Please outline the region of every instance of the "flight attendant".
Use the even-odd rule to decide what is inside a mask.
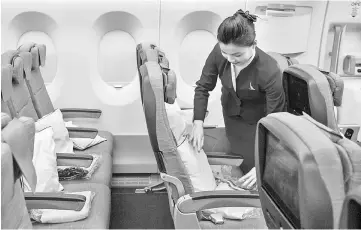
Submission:
[[[254,22],[258,18],[247,11],[238,10],[234,15],[225,19],[219,26],[217,37],[218,42],[209,55],[204,65],[200,79],[196,83],[194,102],[194,116],[193,129],[189,139],[199,151],[203,145],[204,136],[203,131],[203,124],[208,104],[209,92],[215,88],[218,76],[222,84],[222,90],[221,101],[225,126],[226,134],[229,141],[232,153],[240,155],[244,158],[241,169],[245,175],[239,181],[240,185],[251,188],[255,185],[256,181],[255,158],[254,147],[257,122],[263,117],[271,113],[284,111],[285,107],[285,96],[282,85],[282,73],[276,61],[263,51],[256,46],[256,36]]]

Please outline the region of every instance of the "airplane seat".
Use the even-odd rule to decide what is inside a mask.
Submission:
[[[2,72],[8,72],[2,76],[2,111],[7,112],[13,118],[22,116],[29,117],[38,123],[40,122],[31,99],[30,94],[26,86],[25,78],[31,76],[26,74],[26,69],[30,69],[32,64],[32,55],[28,52],[7,51],[2,56],[2,62],[11,63],[2,65]],[[94,171],[89,179],[79,178],[62,181],[62,184],[83,183],[87,183],[91,182],[104,184],[109,187],[111,182],[112,172],[112,158],[110,154],[103,154],[99,149],[96,153],[95,151],[90,155],[81,153],[75,154],[71,152],[64,152],[64,151],[57,153],[58,166],[66,166],[83,167]],[[78,133],[73,134],[70,130],[69,134],[70,138]],[[66,143],[74,144],[67,138]],[[61,139],[64,139],[63,132],[61,132]],[[64,124],[62,129],[66,129]],[[12,75],[9,73],[12,69]],[[56,138],[60,138],[58,134]],[[94,168],[92,165],[93,162]]]
[[[143,98],[143,107],[145,115],[148,133],[152,147],[162,179],[165,183],[169,199],[170,209],[176,229],[183,228],[196,228],[200,229],[207,228],[265,228],[265,223],[263,217],[237,220],[224,219],[224,223],[220,225],[215,222],[208,221],[201,210],[223,207],[259,207],[259,201],[257,192],[245,191],[197,190],[195,185],[187,164],[181,156],[182,146],[187,146],[186,133],[175,133],[170,126],[170,119],[167,114],[167,104],[173,104],[176,97],[176,77],[172,74],[164,74],[158,62],[154,62],[148,61],[139,68],[142,82]],[[233,156],[224,155],[211,157],[206,155],[205,160],[212,158],[214,164],[216,164],[216,157],[218,157],[218,164],[224,165],[226,161],[231,165],[235,164],[239,165],[241,162]],[[209,169],[212,181],[214,178],[211,170]]]
[[[346,198],[343,204],[342,214],[341,216],[340,225],[340,229],[361,229],[361,186],[358,186],[358,187],[349,192],[346,196]]]
[[[31,229],[32,226],[26,205],[23,192],[21,186],[21,182],[19,178],[20,175],[16,175],[18,170],[20,169],[13,157],[9,144],[6,143],[2,136],[1,145],[1,229]],[[1,126],[2,130],[7,126],[11,119],[7,114],[1,113]]]
[[[256,157],[257,183],[263,210],[268,228],[313,229],[330,229],[338,225],[338,219],[341,212],[342,201],[345,195],[342,166],[337,150],[330,139],[325,136],[323,132],[305,118],[285,112],[271,114],[259,121],[256,136]]]
[[[361,148],[355,143],[341,135],[337,132],[317,121],[304,112],[300,117],[286,112],[269,115],[258,122],[256,138],[256,163],[258,188],[264,213],[268,227],[273,228],[335,228],[339,227],[343,200],[348,192],[361,184],[361,168],[359,163],[361,159]]]
[[[36,111],[39,118],[41,118],[55,111],[54,107],[46,88],[41,72],[40,67],[45,66],[46,56],[46,47],[44,44],[26,43],[17,48],[21,52],[30,52],[32,57],[32,65],[30,73],[28,75],[26,83],[29,91]],[[84,135],[95,132],[101,137],[105,138],[107,140],[84,150],[74,149],[75,152],[83,152],[88,153],[97,152],[105,154],[110,154],[111,157],[113,153],[114,141],[113,136],[110,132],[81,127],[72,127],[70,128],[78,133],[84,133]],[[99,118],[102,112],[101,110],[95,109],[73,108],[60,108],[64,119],[81,118]],[[94,139],[95,136],[91,138]]]
[[[160,66],[164,74],[171,74],[175,75],[175,73],[169,66],[169,61],[163,51],[153,43],[141,43],[137,45],[136,49],[137,65],[140,84],[141,99],[143,103],[142,81],[141,74],[139,70],[140,66],[149,61],[157,62]],[[225,134],[224,128],[217,128],[217,126],[204,124],[204,143],[203,147],[207,154],[226,154],[230,153],[230,144]],[[182,106],[181,108],[183,116],[187,119],[187,121],[193,122],[193,107]],[[208,117],[210,111],[206,110],[206,117]],[[178,104],[176,97],[174,102]]]
[[[143,102],[143,98],[142,81],[141,76],[142,76],[139,71],[140,66],[149,61],[159,62],[158,56],[160,51],[157,46],[152,43],[141,43],[136,46],[136,51],[135,49],[137,61],[137,67],[139,79],[140,94],[142,102]]]
[[[17,182],[14,192],[19,192],[13,196],[13,200],[11,206],[7,205],[3,199],[8,197],[2,193],[2,226],[11,224],[13,228],[20,228],[13,225],[18,224],[22,221],[28,225],[23,227],[31,228],[30,217],[34,222],[32,228],[38,228],[75,229],[90,228],[107,229],[109,225],[110,211],[110,189],[104,185],[88,183],[89,184],[83,184],[65,185],[65,192],[45,192],[37,191],[36,193],[28,192],[23,192],[23,186],[25,186],[23,178],[17,179],[12,176],[3,180],[2,183],[9,182],[9,178]],[[42,186],[41,175],[46,172],[41,172],[37,176],[33,161],[35,132],[35,124],[33,119],[24,117],[11,119],[7,114],[2,113],[2,127],[7,122],[9,123],[2,129],[2,164],[9,161],[3,158],[5,156],[11,159],[11,156],[5,155],[4,152],[11,152],[23,175],[32,191],[34,192],[40,182]],[[8,174],[3,171],[11,164],[2,167],[2,176]],[[2,189],[8,188],[5,185]],[[22,211],[23,207],[26,210]]]
[[[10,111],[9,106],[12,105],[11,99],[12,93],[12,81],[13,69],[11,65],[9,64],[5,64],[7,65],[2,65],[1,70],[1,112],[8,114],[11,114],[12,117],[14,117],[17,115],[13,114],[10,113]],[[11,110],[14,111],[14,109]]]
[[[31,63],[31,54],[24,55],[20,57],[17,51],[11,50],[2,54],[2,66],[10,64],[13,68],[13,73],[11,78],[12,88],[13,93],[11,99],[12,104],[9,109],[10,109],[10,112],[13,112],[14,116],[19,117],[24,116],[32,118],[35,120],[39,119],[33,106],[30,94],[26,86],[25,80],[24,69],[28,68]]]
[[[285,91],[286,97],[287,111],[296,115],[302,115],[303,111],[319,122],[329,127],[339,133],[339,128],[336,120],[334,106],[340,106],[342,103],[342,98],[344,86],[342,79],[336,74],[329,72],[322,71],[315,67],[315,66],[303,64],[295,64],[285,69],[283,73],[283,86]]]
[[[295,64],[299,64],[298,60],[297,60],[286,55],[281,54],[276,52],[268,52],[266,53],[272,57],[272,58],[276,60],[279,65],[280,68],[282,72],[290,66]]]

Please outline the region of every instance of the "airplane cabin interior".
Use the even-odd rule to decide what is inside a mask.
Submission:
[[[71,0],[1,0],[1,229],[8,229],[300,229],[361,229],[361,0],[281,0]],[[254,24],[256,35],[255,44],[280,71],[279,81],[285,104],[285,110],[266,114],[254,123],[255,131],[249,143],[255,150],[238,149],[241,154],[235,154],[229,136],[225,115],[224,94],[228,92],[220,71],[214,78],[214,88],[207,97],[200,150],[192,141],[195,125],[195,92],[201,88],[200,77],[209,74],[205,67],[211,59],[211,53],[220,42],[217,36],[221,23],[240,9],[244,17],[256,17]],[[253,155],[254,186],[246,186],[239,181],[251,174],[242,171],[242,165],[247,164],[246,154]],[[250,81],[248,90],[237,106],[245,108],[260,88]],[[246,139],[240,139],[237,146],[246,146]],[[268,99],[261,103],[271,103]]]

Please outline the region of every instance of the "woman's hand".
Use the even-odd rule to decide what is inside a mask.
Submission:
[[[251,189],[252,188],[255,186],[257,178],[256,175],[256,170],[254,166],[249,172],[238,180],[237,185],[243,188]]]
[[[199,120],[195,120],[193,123],[193,127],[189,137],[189,141],[190,141],[194,148],[196,148],[198,152],[202,149],[204,141],[204,140],[203,121]]]

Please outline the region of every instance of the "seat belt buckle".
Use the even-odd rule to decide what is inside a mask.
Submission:
[[[201,214],[202,212],[202,219],[204,219],[210,221],[215,224],[223,224],[224,222],[223,216],[219,213],[213,213],[213,214],[202,211]]]
[[[210,220],[215,224],[223,224],[224,222],[223,216],[219,213],[215,213],[210,215]]]

